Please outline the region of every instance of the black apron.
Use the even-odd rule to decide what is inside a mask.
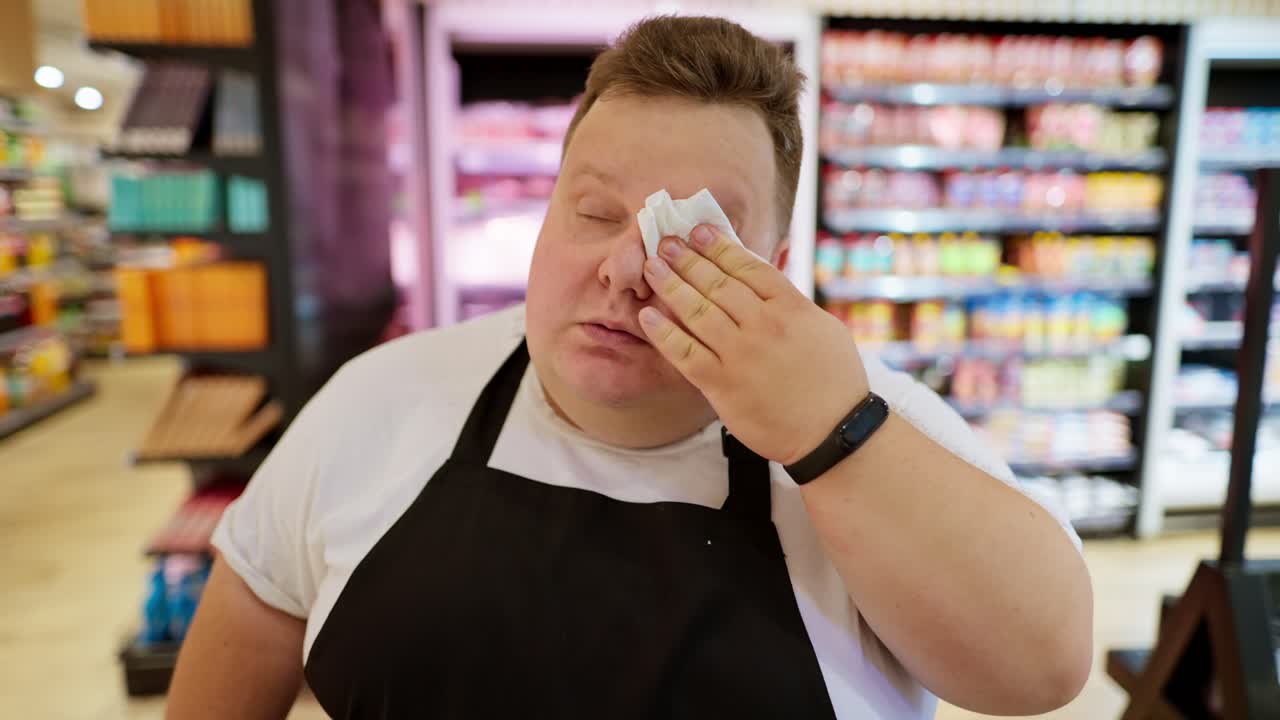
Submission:
[[[729,460],[729,495],[721,510],[680,502],[628,503],[586,490],[545,484],[487,466],[529,360],[523,341],[490,381],[472,409],[453,452],[414,501],[356,567],[315,640],[304,671],[322,708],[334,718],[835,718],[831,702],[798,608],[771,514],[769,464],[726,434],[723,445]]]

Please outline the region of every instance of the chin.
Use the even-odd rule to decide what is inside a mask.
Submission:
[[[582,399],[596,405],[623,408],[639,405],[656,394],[670,392],[671,382],[656,364],[662,362],[660,358],[619,358],[571,347],[562,349],[558,354],[556,371],[563,383]]]

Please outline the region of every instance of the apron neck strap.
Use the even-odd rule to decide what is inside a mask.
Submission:
[[[453,451],[453,458],[481,465],[487,465],[515,398],[529,362],[527,343],[523,339],[492,377],[473,406]],[[722,427],[722,449],[729,462],[729,493],[723,509],[751,520],[771,520],[770,474],[768,461],[751,451]]]
[[[529,359],[526,341],[523,339],[490,380],[473,406],[453,451],[453,458],[472,462],[482,465],[487,465],[523,378]]]
[[[751,520],[771,521],[771,481],[768,461],[752,451],[721,426],[722,450],[729,463],[729,494],[722,509]]]

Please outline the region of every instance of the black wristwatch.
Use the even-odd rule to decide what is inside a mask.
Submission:
[[[887,419],[889,412],[887,402],[875,393],[869,393],[837,426],[822,442],[817,448],[795,463],[784,467],[787,472],[797,484],[803,485],[820,476],[858,449]]]

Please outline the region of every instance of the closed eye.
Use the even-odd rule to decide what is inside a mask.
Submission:
[[[580,212],[576,214],[580,217],[595,222],[615,224],[620,221],[614,219]]]

